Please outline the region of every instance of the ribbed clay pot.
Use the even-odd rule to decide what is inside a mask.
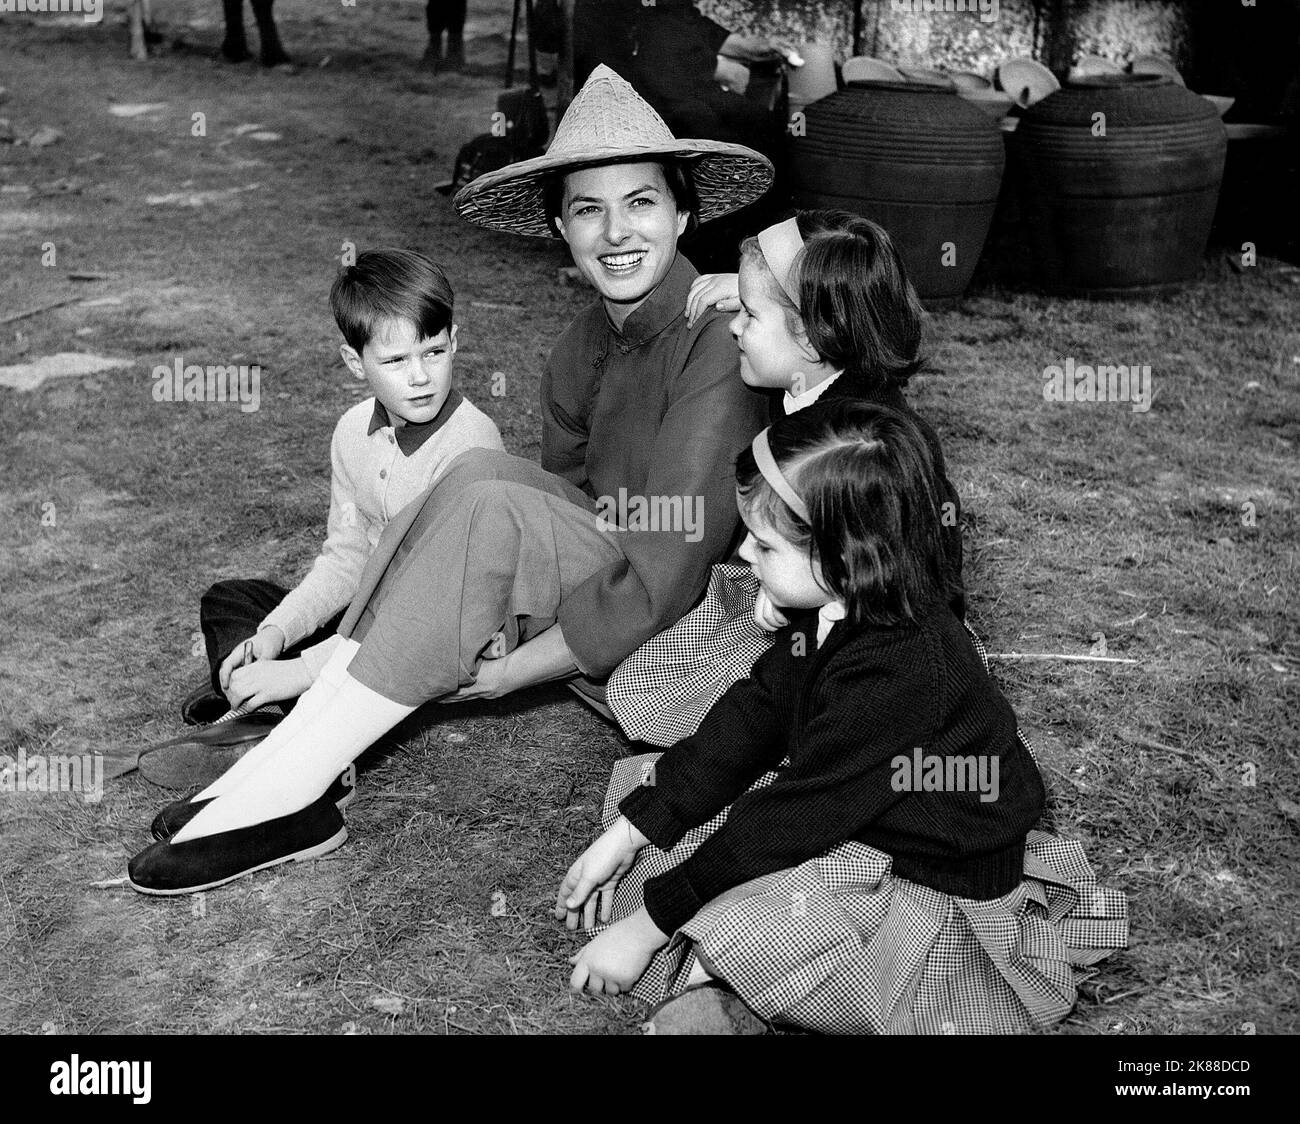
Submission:
[[[796,205],[805,208],[842,208],[879,222],[892,236],[920,298],[930,303],[951,303],[963,294],[980,256],[993,216],[1005,163],[1004,143],[998,123],[950,89],[885,81],[857,83],[805,107],[804,135],[793,129],[791,165]]]
[[[1144,296],[1175,290],[1199,275],[1219,193],[1227,146],[1225,130],[1212,103],[1163,77],[1109,75],[1075,81],[1027,109],[1008,143],[1036,278],[1044,287],[1064,294],[1104,297]]]

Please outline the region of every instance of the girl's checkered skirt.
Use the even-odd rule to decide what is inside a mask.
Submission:
[[[752,616],[760,585],[747,564],[726,563],[713,566],[704,598],[695,609],[632,653],[607,680],[606,701],[629,738],[665,748],[694,733],[711,707],[732,684],[748,676],[756,660],[771,646],[774,634],[761,629]]]
[[[1071,1012],[1079,984],[1093,974],[1093,965],[1127,944],[1127,903],[1123,893],[1099,886],[1079,844],[1043,831],[1031,831],[1026,844],[1024,882],[1010,894],[987,902],[958,898],[891,875],[892,858],[870,846],[850,841],[794,868],[755,879],[708,903],[655,957],[632,993],[652,1004],[683,992],[696,955],[757,1014],[769,1022],[829,1033],[1011,1033],[1051,1026]],[[669,852],[647,845],[615,889],[612,921],[622,920],[642,906],[645,881],[679,864],[726,821],[725,810],[708,823],[692,830]],[[644,781],[659,754],[645,754],[616,762],[603,809],[604,827],[617,820],[619,801]],[[753,787],[770,785],[777,775],[769,771]]]

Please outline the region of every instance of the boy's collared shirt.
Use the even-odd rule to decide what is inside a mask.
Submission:
[[[258,626],[274,625],[283,631],[287,647],[315,632],[350,603],[359,586],[361,574],[387,523],[395,514],[426,491],[459,454],[473,447],[505,451],[496,425],[453,387],[437,416],[428,423],[393,427],[388,411],[373,397],[350,408],[337,423],[331,445],[332,482],[326,541],[307,575]]]
[[[437,415],[429,422],[416,424],[406,423],[400,426],[395,426],[388,411],[378,399],[374,399],[374,408],[366,435],[373,435],[379,428],[393,431],[389,439],[406,457],[412,455],[449,420],[464,399],[462,394],[456,388],[452,387]]]

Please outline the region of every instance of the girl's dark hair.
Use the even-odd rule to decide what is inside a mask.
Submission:
[[[454,294],[446,277],[435,263],[423,255],[409,250],[390,247],[364,251],[357,255],[355,264],[345,267],[336,277],[330,293],[331,306],[338,326],[348,345],[361,354],[381,319],[405,319],[415,324],[422,339],[435,337],[450,326],[453,318]]]
[[[846,381],[868,392],[893,384],[901,387],[925,364],[921,354],[923,310],[890,235],[874,221],[840,210],[806,210],[795,215],[804,244],[790,267],[800,300],[797,308],[774,277],[770,288],[775,299],[784,306],[792,333],[801,321],[811,346],[822,359],[843,370]],[[742,257],[769,269],[756,238],[747,238],[741,247]]]
[[[595,167],[635,163],[657,163],[662,169],[668,189],[678,213],[686,212],[690,215],[684,236],[692,234],[699,224],[699,204],[697,191],[689,165],[684,161],[668,158],[628,157],[585,165],[580,168],[572,168],[547,176],[542,182],[544,213],[553,234],[560,237],[556,219],[562,215],[565,179],[570,172]]]
[[[808,507],[809,521],[804,521],[778,496],[760,472],[749,448],[737,457],[736,479],[742,506],[796,546],[805,548],[820,566],[826,587],[845,603],[849,622],[889,627],[917,619],[924,606],[937,599],[950,600],[953,595],[942,535],[942,491],[929,446],[916,422],[902,412],[862,400],[842,399],[816,404],[777,421],[768,432],[769,446],[783,475]]]

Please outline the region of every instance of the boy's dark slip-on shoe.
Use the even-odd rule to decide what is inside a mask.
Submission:
[[[187,725],[204,725],[209,724],[229,711],[231,706],[225,696],[213,689],[209,678],[205,677],[204,681],[187,695],[181,705],[181,719]]]
[[[265,738],[283,717],[283,708],[274,703],[254,711],[234,710],[206,726],[188,727],[184,733],[139,750],[138,765],[142,778],[161,787],[183,790],[206,787],[226,772],[248,749]]]
[[[195,801],[187,797],[164,807],[152,821],[151,830],[153,837],[160,841],[166,841],[178,832],[215,798]],[[356,798],[355,781],[349,783],[346,779],[350,774],[350,770],[346,770],[330,786],[324,795],[330,799],[341,812]]]
[[[348,838],[343,816],[328,796],[323,796],[303,810],[270,821],[185,842],[155,842],[131,859],[128,866],[128,881],[132,888],[144,894],[167,896],[186,894],[212,889],[257,871],[284,863],[318,858],[335,850]]]

